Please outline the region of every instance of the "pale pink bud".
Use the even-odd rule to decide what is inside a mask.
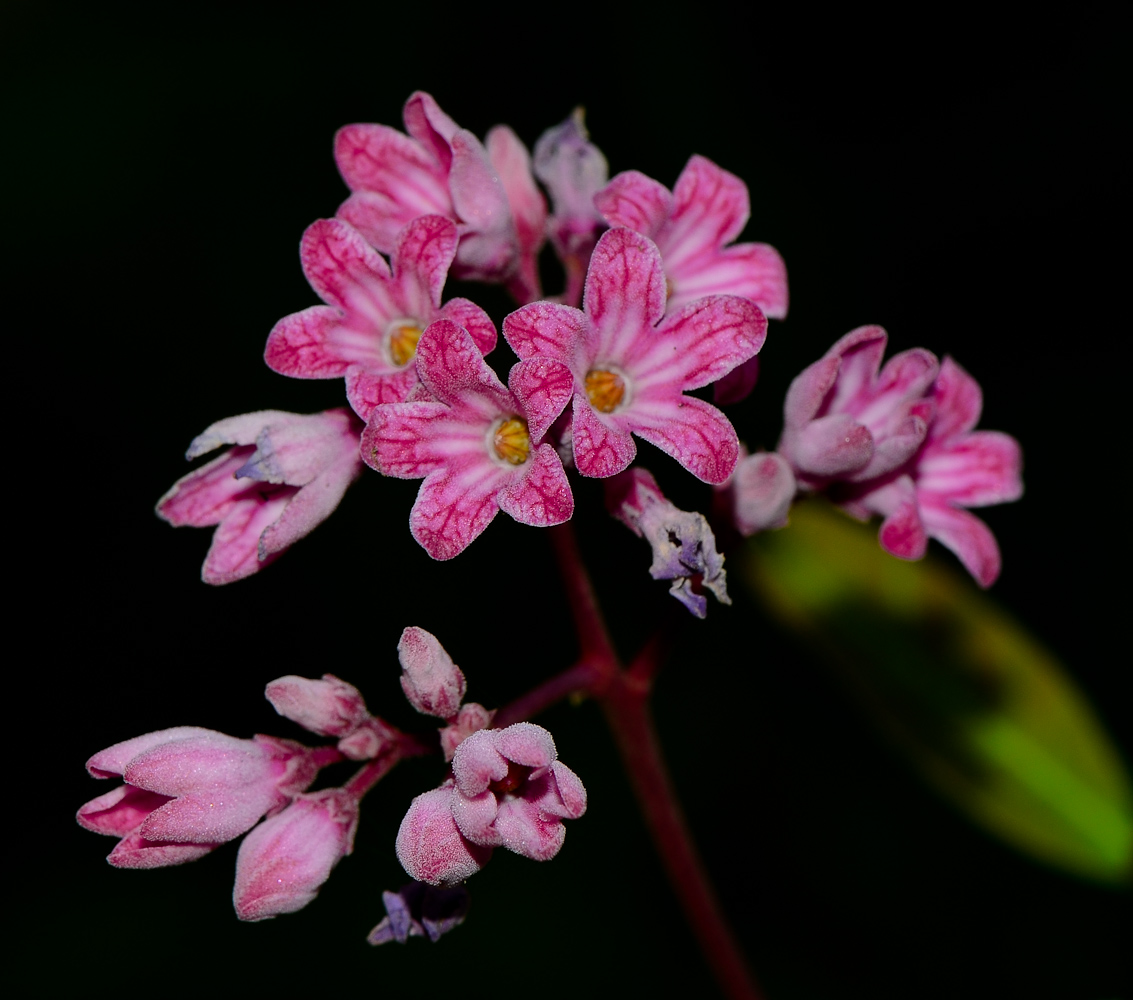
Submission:
[[[415,798],[401,824],[396,841],[396,855],[410,878],[433,885],[455,885],[476,873],[491,858],[492,848],[471,843],[463,837],[453,818],[451,781]]]
[[[362,696],[356,688],[331,674],[324,674],[321,680],[310,679],[292,675],[285,676],[271,682],[266,687],[265,696],[280,715],[297,723],[307,730],[326,736],[344,737],[357,729],[369,716]]]
[[[399,658],[403,669],[401,684],[407,698],[418,712],[447,720],[457,714],[466,689],[466,682],[463,674],[435,637],[425,630],[415,627],[408,627],[403,632],[398,645]]]
[[[358,801],[343,789],[328,789],[297,796],[286,809],[257,826],[242,841],[238,855],[233,900],[238,917],[243,920],[256,921],[299,910],[311,902],[339,860],[351,853],[358,820]]]
[[[462,706],[454,720],[446,727],[440,730],[440,740],[446,763],[451,761],[457,747],[472,733],[489,727],[495,713],[472,701]]]
[[[369,760],[376,757],[396,742],[401,734],[378,717],[370,717],[351,733],[338,741],[337,748],[347,758],[353,760]]]
[[[787,522],[787,515],[797,490],[795,478],[788,462],[777,453],[760,452],[741,457],[734,475],[727,488],[731,495],[735,525],[742,535],[747,536],[760,531],[784,526]]]

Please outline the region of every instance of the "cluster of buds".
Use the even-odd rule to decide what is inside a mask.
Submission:
[[[278,713],[313,733],[336,739],[336,744],[314,748],[286,739],[261,734],[248,741],[198,727],[178,727],[151,733],[113,745],[90,758],[86,768],[95,778],[121,777],[124,783],[80,808],[76,819],[88,830],[121,838],[106,860],[118,868],[157,868],[198,860],[222,844],[245,834],[238,853],[233,900],[238,917],[254,922],[308,906],[340,860],[352,852],[361,799],[399,759],[439,750],[452,768],[443,786],[414,799],[397,835],[397,854],[408,874],[419,883],[450,887],[479,870],[498,845],[539,861],[556,855],[565,837],[562,820],[583,815],[587,796],[579,778],[558,760],[550,732],[524,722],[498,730],[489,729],[494,713],[473,702],[462,705],[466,678],[434,636],[419,628],[405,628],[398,647],[405,696],[420,713],[439,717],[447,723],[429,739],[408,736],[369,712],[358,688],[330,674],[316,680],[289,675],[268,683],[265,694]],[[468,900],[453,908],[451,896],[427,896],[409,887],[385,899],[389,917],[372,934],[373,944],[427,932],[433,939],[462,920]],[[308,791],[322,768],[347,760],[366,762],[344,786]],[[430,807],[439,793],[447,805],[442,815]],[[420,907],[448,916],[421,916]]]

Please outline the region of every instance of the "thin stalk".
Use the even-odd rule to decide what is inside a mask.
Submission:
[[[590,660],[584,659],[498,709],[492,723],[494,727],[503,728],[514,723],[527,720],[569,696],[582,693],[590,693],[605,680],[605,674]]]

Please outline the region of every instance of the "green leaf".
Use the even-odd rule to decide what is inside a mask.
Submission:
[[[1127,885],[1133,872],[1133,796],[1124,766],[1105,730],[1072,679],[1048,651],[953,566],[930,557],[919,563],[903,562],[884,553],[876,540],[876,528],[859,524],[823,502],[814,500],[796,505],[788,528],[755,536],[738,555],[742,578],[762,599],[770,612],[821,650],[841,670],[882,728],[910,757],[929,782],[987,830],[1035,858],[1096,881]]]

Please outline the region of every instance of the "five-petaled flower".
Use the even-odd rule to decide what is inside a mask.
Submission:
[[[338,409],[308,416],[269,409],[224,419],[210,426],[192,442],[186,456],[190,460],[226,444],[236,445],[219,457],[179,479],[157,503],[156,513],[174,526],[217,526],[201,572],[205,583],[223,584],[242,579],[267,565],[333,513],[348,487],[364,468],[357,452],[361,423],[348,410]]]
[[[548,526],[568,520],[573,512],[574,500],[558,453],[542,438],[570,400],[573,387],[571,372],[560,362],[545,358],[523,361],[512,368],[506,388],[489,368],[468,333],[448,320],[438,320],[425,331],[418,345],[417,369],[423,384],[435,400],[387,404],[375,409],[361,440],[364,461],[382,473],[401,478],[424,478],[410,516],[411,533],[433,558],[444,560],[456,556],[487,527],[500,509],[525,525]]]
[[[930,393],[935,412],[922,447],[907,463],[877,480],[853,485],[833,494],[847,510],[863,518],[875,513],[885,517],[878,536],[883,547],[898,558],[917,559],[924,555],[928,537],[933,537],[954,552],[980,585],[988,588],[999,575],[1002,563],[998,545],[988,525],[964,508],[987,506],[1016,500],[1023,494],[1021,449],[1015,438],[1000,432],[974,430],[982,408],[982,394],[978,383],[950,357],[945,357]]]
[[[392,250],[392,269],[352,226],[338,219],[316,221],[305,231],[299,248],[303,269],[312,287],[327,304],[311,307],[281,319],[271,331],[264,354],[267,365],[279,373],[300,378],[332,378],[345,376],[348,401],[358,415],[365,421],[377,404],[404,401],[418,383],[413,360],[421,333],[435,318],[448,318],[467,329],[483,355],[496,347],[496,328],[485,312],[468,299],[456,298],[441,306],[442,288],[457,249],[457,227],[443,216],[429,215],[414,219],[397,234]]]
[[[659,447],[704,482],[722,483],[731,475],[738,457],[738,438],[729,420],[714,406],[683,393],[714,382],[758,353],[766,337],[766,318],[748,298],[713,294],[665,315],[665,276],[656,245],[627,228],[606,231],[594,249],[585,285],[584,310],[546,302],[530,304],[509,315],[504,322],[504,337],[522,359],[551,358],[568,366],[574,379],[571,433],[575,466],[584,476],[605,477],[623,471],[637,455],[632,433]]]
[[[353,224],[380,252],[393,251],[398,232],[415,218],[429,214],[441,214],[457,223],[461,240],[454,266],[454,277],[472,280],[507,281],[520,269],[521,252],[533,253],[534,226],[538,210],[531,206],[532,193],[542,200],[534,184],[515,186],[513,137],[489,138],[489,150],[469,130],[459,128],[427,93],[415,92],[407,101],[402,114],[408,136],[381,124],[353,124],[340,129],[335,140],[335,157],[342,176],[352,193],[335,214]],[[527,244],[523,247],[510,202],[520,205]],[[493,151],[511,185],[511,199],[488,150]]]

